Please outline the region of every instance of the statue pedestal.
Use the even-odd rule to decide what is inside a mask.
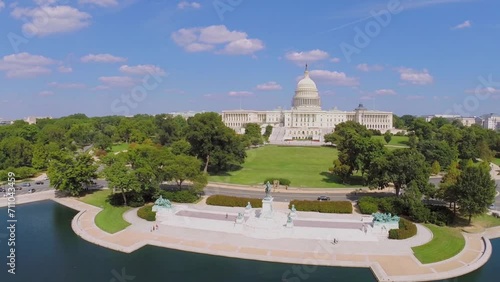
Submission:
[[[269,197],[265,197],[262,201],[262,205],[261,216],[263,218],[272,218],[273,216],[273,210],[272,205],[273,199],[270,195]]]

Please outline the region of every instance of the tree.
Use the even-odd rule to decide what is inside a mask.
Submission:
[[[390,131],[386,131],[384,135],[384,139],[387,144],[391,142],[390,141],[392,140],[392,133],[391,135]]]
[[[417,148],[418,140],[418,139],[414,133],[409,134],[409,137],[408,144],[410,148],[415,149]]]
[[[477,148],[478,153],[478,157],[482,159],[483,161],[487,162],[491,162],[494,158],[495,154],[494,153],[489,147],[487,143],[483,140],[478,142],[478,150]]]
[[[20,137],[8,137],[0,141],[0,169],[4,169],[10,167],[30,167],[32,159],[32,144],[26,140]]]
[[[405,128],[405,124],[404,120],[403,120],[399,117],[397,115],[393,115],[393,127],[397,129],[401,129]]]
[[[202,165],[200,160],[195,157],[184,155],[177,155],[167,164],[166,169],[167,174],[175,180],[178,186],[179,190],[182,188],[182,184],[185,180],[194,181],[199,180],[202,173],[200,169]]]
[[[456,184],[460,175],[461,171],[460,171],[458,162],[454,161],[449,167],[446,173],[440,182],[438,191],[436,196],[450,203],[450,209],[453,203],[453,210],[456,215],[456,205],[457,199]]]
[[[455,126],[454,126],[450,124],[446,124],[439,128],[437,135],[438,140],[446,141],[451,147],[456,147],[459,140],[461,139],[462,135],[461,130]]]
[[[255,145],[254,146],[263,144],[263,138],[261,134],[261,129],[259,125],[255,123],[249,123],[245,125],[245,137],[249,140],[251,145]]]
[[[175,116],[164,114],[155,116],[155,123],[158,129],[158,140],[160,144],[164,145],[168,145],[185,137],[186,135],[188,125],[186,120],[181,116]]]
[[[94,142],[94,146],[99,149],[106,151],[112,147],[112,138],[107,135],[101,132],[100,132],[96,134],[96,135],[93,142]]]
[[[441,171],[441,167],[438,161],[436,159],[432,164],[431,169],[431,173],[434,175],[438,175]]]
[[[411,149],[396,149],[388,154],[388,167],[387,171],[389,180],[394,184],[397,196],[399,196],[401,189],[407,187],[410,182],[414,182],[421,190],[426,190],[428,186],[427,185],[430,174],[430,168],[422,154],[415,150]]]
[[[90,185],[97,176],[97,165],[95,165],[91,156],[87,154],[81,154],[74,157],[67,153],[61,160],[57,160],[50,162],[47,174],[51,180],[50,184],[57,190],[69,192],[72,196],[76,196],[80,194],[86,186]]]
[[[330,132],[332,133],[325,134],[324,137],[324,141],[325,143],[329,143],[333,145],[334,144],[336,143],[335,138],[334,132]]]
[[[192,147],[192,154],[204,162],[204,172],[210,171],[214,172],[227,170],[235,166],[243,163],[246,156],[245,148],[241,138],[237,136],[235,132],[223,123],[219,114],[212,112],[200,113],[188,119],[188,128],[187,139]]]
[[[351,171],[349,166],[341,163],[339,159],[337,159],[333,162],[334,166],[332,172],[332,174],[340,178],[343,184],[344,183],[345,184],[349,178],[351,174]]]
[[[263,135],[264,137],[267,142],[269,141],[269,137],[270,137],[272,133],[273,127],[272,125],[267,125],[265,129],[265,131]]]
[[[388,187],[391,180],[388,173],[389,165],[388,159],[387,158],[387,154],[374,159],[373,160],[370,165],[365,179],[370,189],[378,188],[381,189]]]
[[[447,168],[453,161],[457,159],[458,155],[458,151],[455,147],[451,147],[446,141],[428,140],[423,140],[418,143],[417,148],[419,152],[423,154],[426,160],[430,165],[437,161],[442,167]]]
[[[128,167],[124,158],[122,157],[117,157],[112,163],[103,170],[105,176],[109,186],[114,189],[120,189],[124,202],[124,206],[127,206],[126,192],[134,191],[135,192],[141,192],[141,186],[137,176],[133,170]]]
[[[188,155],[190,152],[192,148],[191,149],[191,144],[184,139],[180,139],[182,140],[178,140],[172,143],[170,147],[171,150],[174,155]]]
[[[485,212],[488,206],[494,202],[496,192],[494,180],[491,179],[490,173],[488,168],[481,166],[466,166],[460,175],[456,184],[456,190],[458,197],[457,201],[459,206],[460,212],[467,216],[470,225],[472,216],[481,214]]]
[[[426,120],[422,118],[417,118],[409,125],[409,130],[414,132],[417,137],[421,140],[428,140],[433,139],[434,135],[434,129],[433,125],[428,122],[424,121]]]

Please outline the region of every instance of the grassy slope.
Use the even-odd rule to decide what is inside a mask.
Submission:
[[[130,207],[115,207],[111,205],[106,201],[107,197],[111,194],[111,190],[104,190],[98,191],[80,198],[79,200],[88,204],[103,208],[101,212],[96,215],[95,221],[96,225],[101,229],[109,233],[115,233],[124,229],[130,224],[123,219],[123,213],[130,209]]]
[[[315,187],[319,188],[344,187],[352,187],[352,186],[336,183],[336,179],[332,177],[328,170],[332,165],[333,160],[337,158],[337,150],[329,147],[291,147],[265,146],[260,148],[248,150],[247,153],[248,156],[241,170],[230,172],[225,175],[216,175],[209,178],[210,181],[249,185],[262,184],[263,180],[269,177],[286,178],[291,180],[291,186],[298,187]]]
[[[494,163],[500,166],[500,158],[495,158],[493,161]]]
[[[429,243],[412,248],[415,256],[422,264],[432,263],[448,259],[458,254],[465,247],[465,240],[459,229],[448,227],[440,227],[430,224],[425,224],[433,233],[433,239]]]
[[[120,143],[118,144],[114,144],[111,149],[112,154],[113,153],[120,152],[124,150],[127,150],[129,146],[129,144],[125,143]]]

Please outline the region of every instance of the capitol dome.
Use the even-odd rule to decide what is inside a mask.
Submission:
[[[319,94],[315,82],[310,78],[308,69],[306,64],[306,68],[304,73],[304,77],[298,83],[295,91],[295,95],[293,98],[292,106],[294,109],[307,110],[321,110],[321,106]]]

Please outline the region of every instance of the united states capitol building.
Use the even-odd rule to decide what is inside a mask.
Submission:
[[[225,124],[239,133],[243,133],[246,123],[257,123],[263,128],[269,125],[273,126],[273,131],[269,142],[280,142],[292,140],[309,140],[323,142],[323,136],[334,131],[336,125],[346,121],[355,121],[365,126],[369,129],[380,130],[382,133],[393,128],[393,116],[392,112],[387,112],[371,110],[367,109],[361,104],[352,111],[342,111],[335,108],[331,110],[322,110],[321,105],[321,99],[316,84],[310,77],[306,66],[304,77],[298,82],[293,99],[291,109],[287,110],[282,109],[267,111],[239,110],[222,111],[222,119]]]

